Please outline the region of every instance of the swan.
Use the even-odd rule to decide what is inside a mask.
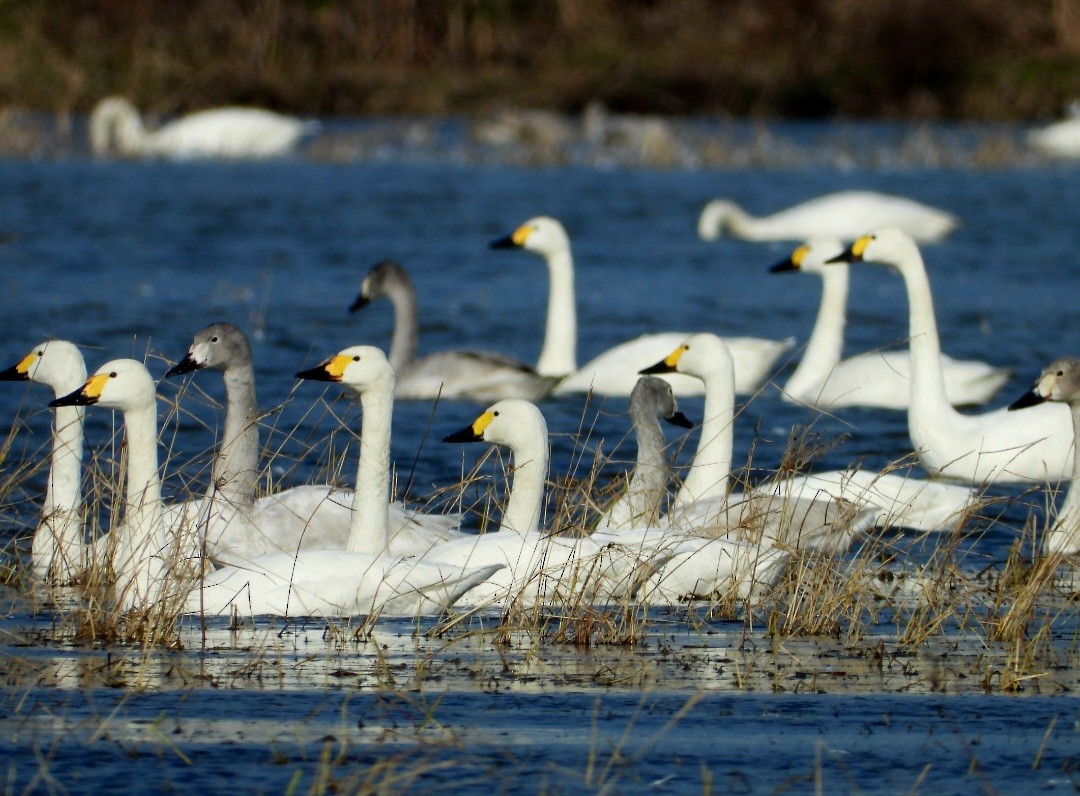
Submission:
[[[489,246],[500,249],[522,249],[536,253],[546,260],[550,279],[550,291],[544,344],[536,368],[540,374],[563,379],[554,388],[554,395],[587,392],[608,396],[628,396],[636,383],[638,370],[662,357],[685,339],[687,333],[675,332],[646,334],[616,346],[599,355],[578,370],[576,357],[577,331],[573,262],[569,238],[561,222],[549,217],[536,217],[524,223],[508,236],[493,241]],[[756,338],[725,338],[735,359],[737,392],[744,394],[754,393],[764,383],[778,358],[794,345],[794,338],[778,341]],[[675,394],[681,396],[701,394],[701,386],[694,379],[670,377]]]
[[[681,428],[693,428],[693,424],[679,410],[670,384],[660,378],[645,376],[639,378],[630,396],[629,412],[637,440],[636,463],[622,495],[605,508],[596,526],[596,531],[616,531],[626,528],[648,527],[655,526],[659,519],[670,476],[668,462],[664,452],[665,439],[659,422],[660,418]]]
[[[1072,438],[1074,448],[1076,439],[1080,433],[1080,360],[1075,357],[1063,357],[1053,361],[1043,370],[1033,387],[1010,406],[1011,411],[1039,405],[1045,402],[1059,402],[1067,405],[1072,416]],[[1080,552],[1080,458],[1075,458],[1070,486],[1050,531],[1043,540],[1043,547],[1046,554],[1072,555]]]
[[[846,264],[825,265],[825,261],[839,254],[845,248],[838,238],[814,237],[795,249],[790,257],[775,264],[770,269],[772,273],[801,272],[820,276],[823,287],[819,311],[810,337],[797,368],[783,387],[783,398],[790,402],[830,409],[852,406],[867,406],[892,409],[908,409],[911,360],[909,351],[872,351],[841,361],[850,270]],[[979,405],[991,399],[1010,377],[1010,371],[977,361],[958,361],[943,355],[941,361],[946,395],[952,405]]]
[[[237,612],[250,615],[319,616],[389,615],[402,616],[442,613],[469,590],[493,575],[502,564],[463,567],[443,561],[396,556],[386,552],[389,544],[390,430],[393,405],[394,372],[381,350],[366,345],[346,348],[320,366],[297,373],[298,378],[344,384],[359,394],[363,416],[358,473],[352,508],[350,533],[345,550],[302,550],[294,554],[279,553],[255,559],[240,566],[226,566],[209,574],[189,596],[185,612],[209,615]]]
[[[1028,133],[1027,140],[1030,145],[1044,155],[1049,157],[1070,158],[1080,158],[1080,118],[1073,116]]]
[[[883,264],[899,272],[905,283],[909,304],[911,374],[908,419],[909,435],[920,462],[930,473],[978,484],[997,482],[1055,482],[1072,472],[1072,441],[1062,432],[1070,423],[1068,407],[1056,403],[1011,413],[1005,408],[979,414],[963,414],[955,410],[946,399],[940,362],[940,346],[929,280],[920,251],[912,237],[898,228],[887,227],[860,238],[834,260],[841,262],[866,262]]]
[[[668,559],[663,555],[641,559],[590,539],[551,535],[539,530],[549,461],[547,424],[537,406],[522,399],[505,399],[490,406],[472,424],[443,438],[445,443],[487,442],[509,447],[514,461],[513,480],[499,530],[433,546],[423,557],[464,566],[502,565],[506,566],[466,596],[466,602],[480,606],[509,603],[528,605],[558,601],[574,602],[582,598],[592,601],[607,601],[632,594],[656,566]]]
[[[219,322],[207,326],[196,333],[185,356],[165,374],[166,378],[206,369],[221,371],[226,388],[226,414],[223,437],[213,463],[207,495],[187,515],[186,522],[206,544],[207,552],[218,561],[236,564],[276,552],[292,553],[298,550],[344,550],[350,534],[353,496],[348,490],[326,485],[304,485],[256,499],[259,470],[259,420],[250,343],[244,332],[231,323]],[[409,512],[400,501],[389,504],[390,554],[401,555],[423,552],[435,542],[451,538],[461,516]]]
[[[293,150],[302,138],[318,130],[318,123],[296,119],[260,109],[233,107],[204,110],[173,121],[156,130],[148,132],[137,110],[128,100],[120,97],[109,97],[99,102],[92,111],[89,122],[90,143],[95,155],[105,155],[114,151],[123,156],[133,157],[252,159],[282,156]]]
[[[826,235],[850,240],[877,226],[890,224],[906,230],[919,241],[932,242],[945,238],[959,223],[951,214],[909,199],[868,191],[847,191],[824,195],[766,217],[753,218],[729,200],[715,200],[708,203],[701,213],[698,224],[698,235],[705,240],[714,240],[725,232],[737,238],[754,241],[799,240],[818,235]]]
[[[727,494],[733,443],[734,397],[731,387],[730,360],[720,339],[710,334],[695,334],[667,358],[646,371],[659,372],[675,369],[702,379],[707,387],[701,437],[688,474],[661,524],[678,528],[714,528],[714,532],[751,525],[787,543],[835,553],[847,548],[853,536],[872,524],[928,530],[951,526],[975,501],[975,490],[957,485],[936,484],[895,475],[849,470],[824,472],[762,484],[749,495]],[[847,527],[845,513],[837,513],[836,501],[840,507],[850,505],[862,510]],[[791,537],[793,532],[812,532],[806,541]],[[835,524],[836,534],[824,532]]]
[[[538,401],[550,392],[557,379],[539,374],[530,366],[512,358],[497,354],[464,350],[440,352],[417,358],[418,339],[417,301],[414,287],[404,267],[394,260],[384,260],[373,266],[363,281],[358,296],[348,310],[355,312],[379,297],[388,297],[394,307],[394,330],[389,357],[398,377],[395,397],[402,400],[423,400],[437,398],[489,401],[512,397]]]
[[[120,411],[123,415],[127,458],[127,476],[122,520],[110,530],[111,569],[115,577],[112,598],[118,613],[149,610],[168,595],[170,568],[177,563],[173,558],[175,540],[167,523],[162,505],[157,447],[157,413],[155,383],[142,363],[129,359],[118,359],[105,363],[77,389],[50,402],[51,407],[99,406]]]
[[[34,576],[47,583],[66,584],[73,582],[88,567],[88,547],[84,542],[82,492],[81,482],[84,441],[84,408],[80,406],[56,407],[52,429],[52,453],[40,523],[33,536],[31,547],[31,563]],[[52,389],[55,399],[67,395],[85,383],[87,376],[83,355],[74,344],[63,340],[50,340],[37,345],[15,365],[0,372],[0,381],[29,381],[46,385]]]

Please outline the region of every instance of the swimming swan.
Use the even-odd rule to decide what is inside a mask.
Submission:
[[[138,112],[130,102],[120,97],[110,97],[99,102],[91,113],[89,127],[91,147],[96,155],[105,155],[115,151],[122,156],[135,157],[249,159],[277,157],[289,153],[303,137],[316,131],[319,125],[259,109],[233,107],[204,110],[173,121],[154,131],[147,131]]]
[[[957,219],[950,214],[909,199],[868,191],[846,191],[824,195],[763,218],[753,218],[729,200],[715,200],[708,203],[701,213],[698,224],[698,235],[705,240],[714,240],[725,232],[734,237],[754,241],[801,240],[818,235],[850,240],[875,227],[887,224],[903,228],[919,241],[930,242],[942,239],[958,225]]]
[[[198,531],[212,557],[225,563],[237,564],[277,552],[293,553],[299,550],[345,550],[351,529],[353,495],[350,490],[326,485],[304,485],[255,499],[259,474],[259,420],[250,343],[245,333],[230,323],[214,323],[196,333],[185,357],[166,373],[166,378],[206,369],[221,371],[226,389],[226,419],[221,443],[213,462],[210,483],[205,498],[195,506],[197,513],[188,513],[187,523]],[[460,519],[460,515],[423,514],[407,510],[400,501],[389,504],[390,554],[401,555],[423,552],[436,542],[451,538]]]
[[[940,359],[940,346],[930,285],[923,260],[915,241],[904,231],[889,226],[860,238],[839,257],[837,261],[881,263],[898,271],[904,280],[909,302],[910,346],[912,363],[908,423],[910,437],[921,464],[932,473],[977,484],[996,482],[1055,482],[1072,474],[1072,441],[1064,431],[1070,422],[1068,407],[1057,404],[1033,407],[1022,412],[1008,412],[1005,408],[980,414],[961,414],[950,405],[945,394]]]
[[[294,554],[280,553],[255,559],[241,566],[228,566],[209,574],[188,599],[186,612],[213,615],[235,612],[246,615],[325,616],[384,615],[407,616],[442,613],[467,591],[494,574],[502,566],[498,564],[468,568],[430,559],[424,561],[387,554],[389,541],[390,435],[394,386],[394,372],[380,350],[367,345],[347,348],[318,367],[297,373],[299,378],[340,383],[356,391],[360,397],[363,421],[357,481],[351,513],[351,531],[345,550],[303,550]]]
[[[1067,405],[1072,416],[1072,441],[1075,448],[1075,441],[1080,435],[1080,360],[1075,357],[1065,357],[1054,360],[1043,371],[1032,389],[1011,405],[1008,409],[1015,410],[1034,406],[1047,402],[1060,402]],[[1080,458],[1074,457],[1074,467],[1070,486],[1050,531],[1043,540],[1043,548],[1046,554],[1058,553],[1066,555],[1072,555],[1080,552]],[[1062,430],[1062,436],[1070,436]]]
[[[73,582],[89,565],[89,548],[84,541],[83,512],[81,479],[84,442],[84,408],[80,406],[62,406],[55,409],[52,430],[52,452],[44,502],[42,506],[40,523],[33,536],[31,548],[31,561],[34,577],[49,583],[66,584]],[[36,346],[14,366],[0,372],[0,381],[29,381],[46,385],[52,389],[55,399],[67,395],[85,384],[87,375],[83,356],[74,344],[61,340],[49,340]]]
[[[820,305],[814,327],[798,365],[783,387],[783,398],[791,402],[832,409],[850,406],[868,406],[892,409],[907,409],[910,401],[911,351],[873,351],[842,360],[849,279],[849,267],[841,263],[826,265],[825,261],[839,254],[844,248],[838,238],[813,237],[796,249],[790,257],[770,267],[772,273],[801,272],[820,276],[823,286]],[[1010,371],[977,361],[958,361],[943,355],[941,361],[946,395],[952,405],[979,405],[991,399],[1010,377]]]
[[[656,566],[667,560],[666,556],[651,556],[643,560],[587,538],[551,535],[539,530],[549,461],[547,425],[542,414],[532,403],[519,399],[507,399],[493,404],[469,426],[445,437],[447,443],[489,442],[509,447],[513,458],[513,481],[499,530],[434,546],[423,558],[471,566],[500,565],[506,566],[466,596],[467,603],[480,605],[512,603],[523,605],[577,600],[606,601],[632,594]]]
[[[353,313],[379,297],[388,297],[394,307],[394,331],[389,354],[389,359],[397,375],[396,398],[403,400],[423,400],[437,398],[489,401],[513,397],[536,401],[549,394],[557,379],[540,375],[531,367],[515,359],[498,354],[463,350],[442,351],[418,358],[418,326],[416,292],[406,271],[397,261],[385,260],[373,266],[363,281],[358,296],[349,309]]]
[[[525,222],[510,235],[491,242],[491,248],[517,248],[533,252],[545,258],[550,278],[550,291],[544,343],[536,369],[542,375],[562,378],[553,391],[556,395],[585,392],[608,396],[628,396],[636,383],[638,370],[662,357],[685,339],[687,333],[675,332],[646,334],[609,349],[578,369],[576,356],[577,330],[573,262],[569,239],[560,221],[546,217],[537,217]],[[794,338],[780,341],[742,337],[725,339],[735,359],[737,393],[752,394],[764,383],[777,359],[794,345]],[[675,394],[680,396],[701,394],[701,385],[694,380],[675,377],[670,378]]]
[[[1080,118],[1074,112],[1072,118],[1067,118],[1038,129],[1030,131],[1027,136],[1028,143],[1042,154],[1049,157],[1070,158],[1080,158]]]
[[[670,477],[670,469],[664,450],[665,440],[659,419],[683,428],[693,428],[693,424],[679,410],[670,384],[656,377],[642,376],[631,393],[629,408],[637,443],[636,462],[623,493],[605,508],[596,526],[596,531],[616,531],[627,528],[655,527],[659,520]]]
[[[848,470],[819,473],[762,484],[747,496],[727,493],[733,442],[734,397],[730,385],[730,361],[716,335],[700,334],[690,338],[667,358],[648,370],[676,369],[702,379],[707,387],[701,437],[689,471],[662,524],[684,528],[714,528],[714,533],[748,525],[785,543],[836,553],[846,549],[853,537],[871,524],[929,530],[950,527],[976,499],[974,490],[956,485],[934,484],[897,475]],[[840,508],[848,503],[864,512],[852,518]],[[798,534],[810,536],[803,541]]]

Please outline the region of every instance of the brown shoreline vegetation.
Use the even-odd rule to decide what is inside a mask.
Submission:
[[[1003,3],[998,0],[580,0],[429,0],[10,0],[0,5],[0,107],[63,114],[86,114],[102,96],[121,93],[150,114],[171,114],[224,104],[256,105],[299,114],[325,116],[478,114],[513,106],[577,113],[596,99],[614,111],[676,115],[723,114],[743,117],[1025,120],[1057,117],[1066,103],[1080,96],[1080,3],[1070,0]]]

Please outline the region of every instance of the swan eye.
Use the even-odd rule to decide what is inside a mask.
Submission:
[[[37,351],[37,356],[39,357],[43,357],[45,352],[44,349]]]
[[[116,371],[113,371],[109,373],[109,377],[112,378],[116,378],[118,374],[117,373]]]
[[[219,337],[216,335],[212,337],[210,341],[211,343],[215,343],[219,342]]]
[[[362,358],[358,355],[354,355],[353,360],[355,362],[359,362],[361,359]]]
[[[500,411],[497,411],[493,412],[493,414],[494,417],[498,417],[500,413],[498,412]]]
[[[1056,374],[1059,377],[1063,377],[1064,375],[1064,371],[1062,370],[1058,370]]]

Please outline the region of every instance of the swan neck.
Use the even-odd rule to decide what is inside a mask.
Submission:
[[[1080,536],[1080,456],[1075,455],[1076,440],[1080,434],[1080,403],[1070,404],[1074,440],[1072,480],[1060,509],[1054,529],[1048,534],[1045,544],[1048,553],[1056,551],[1069,554],[1076,553]]]
[[[822,292],[819,308],[813,329],[799,364],[785,386],[785,391],[796,397],[814,394],[822,388],[842,358],[846,320],[846,306],[849,289],[849,269],[845,264],[835,264],[822,275]]]
[[[932,413],[949,415],[955,413],[945,394],[941,360],[941,351],[930,283],[921,255],[915,250],[899,261],[897,266],[904,281],[909,301],[909,342],[911,359],[910,404],[912,415]]]
[[[544,342],[536,369],[540,375],[558,377],[564,376],[577,370],[576,359],[577,333],[573,262],[570,247],[569,245],[549,253],[545,257],[549,273],[549,297]]]
[[[411,285],[396,285],[387,293],[393,307],[394,319],[394,330],[388,359],[396,373],[401,373],[416,359],[418,351],[418,322],[416,293]]]
[[[691,464],[690,469],[673,503],[673,509],[683,508],[699,500],[726,496],[732,458],[734,415],[734,373],[729,361],[725,373],[710,376],[705,379],[705,400],[698,447]]]
[[[347,550],[374,555],[382,554],[389,543],[388,520],[390,465],[390,453],[394,381],[390,376],[388,383],[361,393],[362,423],[357,481],[354,496]]]
[[[513,477],[507,506],[502,519],[501,531],[525,534],[539,530],[548,465],[547,431],[545,426],[542,434],[535,434],[528,444],[515,446],[513,450]]]
[[[83,552],[81,462],[84,444],[84,407],[59,407],[54,411],[51,462],[41,523],[32,542],[31,556],[34,569],[41,577],[68,581],[83,567]]]
[[[224,380],[226,391],[226,419],[221,447],[214,462],[208,497],[224,497],[233,503],[254,501],[257,486],[259,445],[258,412],[252,365],[238,367],[231,367],[224,372]]]

